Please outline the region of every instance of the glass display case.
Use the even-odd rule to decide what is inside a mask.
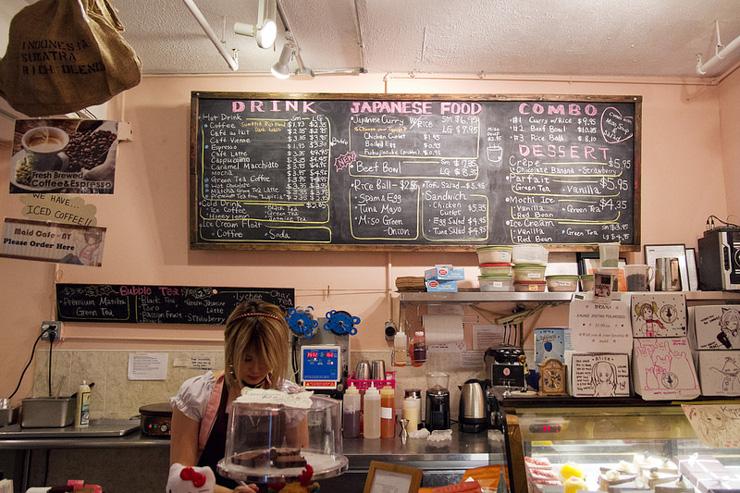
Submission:
[[[636,491],[663,493],[725,491],[729,489],[740,490],[740,448],[714,448],[704,445],[698,438],[680,405],[646,403],[636,399],[602,406],[592,400],[587,403],[565,399],[557,403],[535,398],[529,407],[505,402],[509,454],[515,493],[531,492],[544,493],[569,492],[581,489],[614,493],[632,493]],[[583,475],[585,485],[573,480],[567,484],[564,478],[574,473]]]

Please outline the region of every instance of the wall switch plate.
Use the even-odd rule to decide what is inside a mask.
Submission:
[[[54,332],[55,334],[54,341],[62,341],[62,333],[63,323],[60,321],[43,321],[41,324],[40,330],[42,334],[41,337],[42,340],[49,340],[50,333]],[[48,329],[52,329],[48,332],[44,332]]]

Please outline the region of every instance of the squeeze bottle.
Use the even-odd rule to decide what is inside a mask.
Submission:
[[[356,438],[360,437],[361,431],[361,397],[357,388],[352,384],[347,389],[343,398],[343,436],[346,438]]]
[[[77,394],[75,420],[75,427],[81,428],[89,426],[90,418],[89,412],[91,393],[91,389],[84,379],[82,383],[79,387]]]
[[[391,386],[387,385],[380,390],[381,412],[381,423],[380,438],[393,438],[395,430],[394,408],[395,394],[394,390]]]
[[[366,390],[364,398],[363,427],[363,434],[365,439],[376,439],[380,438],[380,423],[381,419],[380,414],[380,395],[377,389],[371,383],[371,387]]]

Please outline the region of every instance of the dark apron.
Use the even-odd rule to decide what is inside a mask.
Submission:
[[[239,485],[234,481],[228,478],[222,476],[218,473],[217,464],[225,455],[225,449],[228,420],[228,416],[226,412],[226,407],[228,400],[228,390],[224,382],[220,402],[213,427],[197,465],[201,467],[206,466],[210,467],[214,472],[217,484],[232,489],[236,488]]]

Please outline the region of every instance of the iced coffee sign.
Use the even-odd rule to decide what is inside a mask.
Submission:
[[[66,224],[5,218],[5,222],[0,256],[10,258],[92,266],[101,266],[106,228],[87,226],[78,226]]]
[[[51,120],[16,120],[11,161],[10,186],[10,193],[39,193],[43,192],[97,194],[112,194],[114,190],[118,129],[118,122],[98,120],[51,119]]]

